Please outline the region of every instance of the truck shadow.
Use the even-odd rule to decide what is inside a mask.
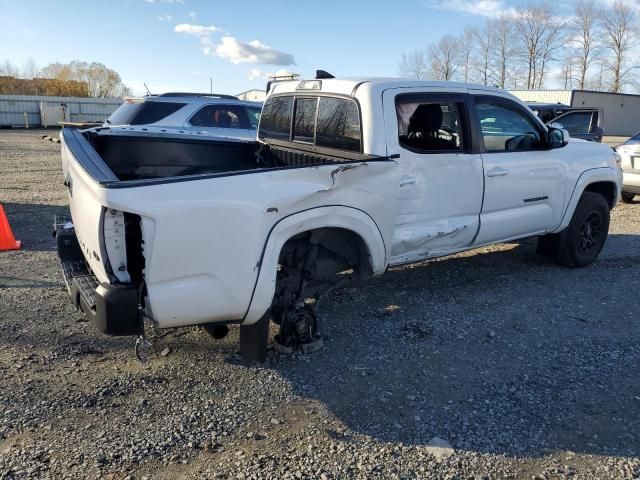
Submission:
[[[55,239],[52,234],[54,217],[56,215],[69,215],[69,208],[65,206],[42,204],[3,203],[3,206],[13,233],[16,239],[22,241],[22,249],[29,251],[50,251],[55,249],[56,245]]]
[[[446,439],[457,449],[496,454],[538,456],[557,450],[637,457],[640,453],[640,330],[637,314],[640,309],[640,297],[618,286],[640,285],[636,277],[640,261],[640,235],[611,235],[601,258],[588,269],[572,270],[559,267],[535,255],[535,241],[484,249],[439,261],[394,269],[360,289],[351,288],[336,292],[323,306],[320,317],[326,345],[321,352],[299,358],[282,359],[273,367],[286,378],[298,395],[321,402],[352,433],[409,445],[424,445],[434,436]]]

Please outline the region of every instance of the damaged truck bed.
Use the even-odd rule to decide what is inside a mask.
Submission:
[[[508,239],[541,235],[542,251],[568,265],[583,266],[594,260],[605,242],[609,211],[617,200],[620,182],[614,152],[602,145],[568,142],[561,131],[546,128],[519,101],[495,89],[476,91],[464,85],[447,83],[330,79],[277,84],[266,100],[256,142],[225,139],[194,133],[155,131],[142,127],[117,127],[62,131],[63,180],[68,188],[71,218],[55,222],[59,254],[72,301],[106,334],[143,336],[145,318],[160,328],[201,325],[216,336],[224,335],[228,324],[240,324],[241,350],[253,359],[265,358],[269,321],[281,326],[274,343],[282,351],[311,351],[322,345],[315,314],[320,298],[335,287],[383,273],[389,265],[413,262]],[[583,212],[600,216],[586,252],[562,233],[590,217]],[[502,127],[499,115],[511,108],[538,134],[514,132]],[[491,152],[485,145],[504,150]]]

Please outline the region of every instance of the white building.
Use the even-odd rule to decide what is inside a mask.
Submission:
[[[608,136],[630,136],[640,131],[640,95],[580,90],[509,90],[510,93],[525,102],[552,103],[559,103],[573,107],[600,107],[604,113],[604,134]]]
[[[237,94],[236,97],[241,100],[254,101],[264,101],[266,97],[266,90],[253,89]]]

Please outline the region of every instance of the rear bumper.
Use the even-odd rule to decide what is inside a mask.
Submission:
[[[640,173],[623,172],[623,182],[622,191],[631,193],[640,194]]]
[[[88,269],[73,228],[70,224],[70,217],[57,216],[54,222],[54,233],[56,237],[58,254],[65,283],[72,301],[77,309],[81,310],[99,331],[111,335],[139,335],[142,330],[142,320],[138,307],[138,289],[133,285],[128,284],[112,285],[99,283],[94,275]]]

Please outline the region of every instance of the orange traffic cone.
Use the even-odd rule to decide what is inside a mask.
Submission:
[[[10,226],[2,205],[0,205],[0,251],[11,250],[16,250],[21,248],[22,241],[16,241],[14,237]]]

